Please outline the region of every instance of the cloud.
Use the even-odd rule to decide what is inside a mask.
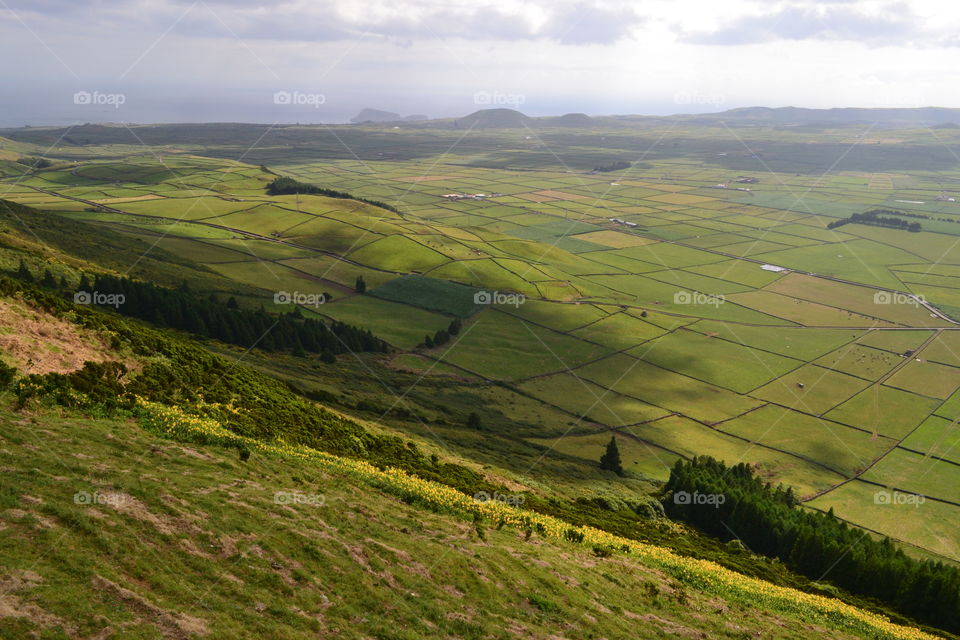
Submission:
[[[562,44],[574,45],[593,44],[612,44],[629,35],[633,29],[646,20],[628,8],[611,9],[583,4],[578,4],[563,10],[558,11],[545,26],[540,35],[555,39]]]
[[[916,19],[904,4],[888,4],[878,13],[871,14],[848,6],[836,6],[844,3],[837,3],[832,6],[814,6],[792,5],[773,13],[761,15],[746,15],[717,30],[682,34],[681,41],[697,44],[720,45],[741,45],[786,40],[854,41],[874,45],[901,45],[919,33]]]
[[[454,38],[475,41],[552,41],[565,45],[612,44],[627,36],[643,19],[627,6],[610,5],[608,0],[557,2],[546,0],[520,3],[498,0],[432,2],[420,0],[371,0],[358,11],[358,5],[347,0],[278,0],[272,3],[252,0],[99,0],[94,8],[74,0],[6,0],[6,5],[29,24],[41,24],[46,21],[66,26],[81,20],[87,24],[122,27],[126,30],[164,32],[168,29],[175,34],[199,38],[237,37],[252,40],[300,42],[324,42],[370,37],[400,42]]]

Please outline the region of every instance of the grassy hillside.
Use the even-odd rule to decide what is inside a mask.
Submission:
[[[319,627],[289,614],[318,613],[316,600],[291,600],[285,583],[302,598],[312,598],[296,588],[313,580],[367,580],[359,571],[314,568],[311,560],[325,562],[330,527],[347,527],[332,519],[295,523],[289,531],[250,497],[233,490],[249,483],[263,501],[266,472],[246,473],[251,469],[284,469],[278,488],[290,477],[292,497],[272,495],[278,510],[306,507],[309,514],[328,503],[327,488],[357,509],[347,517],[390,518],[380,491],[423,513],[426,522],[444,516],[463,532],[473,531],[477,545],[507,546],[498,552],[520,559],[537,550],[507,591],[521,595],[477,606],[477,614],[524,605],[535,613],[536,625],[569,624],[566,611],[598,608],[566,591],[597,576],[571,569],[573,580],[536,577],[553,552],[556,566],[581,556],[587,570],[611,563],[617,570],[599,573],[623,591],[603,606],[629,620],[645,620],[667,628],[712,629],[740,638],[745,631],[700,618],[707,609],[688,609],[696,591],[718,611],[744,611],[743,628],[752,614],[734,606],[762,601],[764,613],[801,622],[795,637],[821,624],[860,637],[922,637],[849,605],[738,574],[709,561],[689,559],[637,539],[651,534],[755,573],[801,584],[781,567],[733,547],[725,555],[696,534],[665,521],[642,521],[634,512],[578,501],[571,505],[515,489],[463,467],[460,461],[422,455],[416,446],[385,433],[380,435],[346,417],[294,397],[285,387],[244,367],[209,355],[197,347],[99,311],[78,307],[5,279],[7,303],[35,310],[38,323],[71,319],[59,332],[64,340],[105,339],[111,351],[96,356],[126,362],[125,368],[88,364],[81,370],[46,373],[39,371],[15,381],[11,392],[0,396],[5,428],[3,456],[14,464],[1,467],[13,475],[2,496],[8,509],[0,535],[18,535],[21,525],[54,531],[85,552],[69,563],[51,555],[54,577],[43,577],[44,562],[24,553],[24,539],[35,539],[39,549],[49,549],[49,538],[29,535],[3,548],[19,550],[5,560],[14,592],[34,595],[9,600],[14,637],[32,625],[62,626],[69,637],[83,637],[96,631],[79,624],[142,624],[144,611],[168,634],[186,638],[221,623],[228,638],[232,624],[255,629],[258,624],[276,625],[278,636]],[[92,586],[129,606],[132,619],[88,611],[71,594]],[[229,589],[215,605],[216,582],[194,601],[180,578],[191,574],[204,586],[209,572],[236,585],[254,583],[242,599]],[[400,542],[366,522],[364,542],[414,556],[422,547],[408,526]],[[403,578],[370,559],[372,552],[354,549],[353,560],[379,577],[372,587],[403,591]],[[280,620],[254,624],[231,609],[252,597],[254,613],[272,612]],[[457,625],[463,618],[441,620],[428,609],[410,617],[411,638],[424,633],[413,621]],[[372,596],[359,591],[344,602],[344,621],[355,618]],[[240,551],[250,542],[249,552],[280,573],[276,580],[246,572],[259,564]],[[479,588],[475,581],[448,585],[434,581],[428,586],[455,595]],[[156,531],[111,527],[102,509]],[[293,534],[319,537],[311,558]],[[508,559],[494,555],[487,565],[501,583],[509,573],[493,569]],[[194,470],[182,468],[163,452],[180,451]],[[479,638],[502,626],[492,621],[470,632]],[[159,436],[190,445],[190,450],[161,446]],[[108,562],[83,560],[87,553],[107,552]],[[207,497],[194,510],[191,499],[211,493],[202,487],[225,494]],[[237,569],[222,577],[226,559],[233,559]],[[623,579],[624,568],[651,579]],[[67,486],[74,504],[55,496]],[[607,628],[587,615],[588,628]],[[433,539],[440,524],[423,528]],[[219,605],[224,608],[223,623],[215,621]],[[806,585],[827,594],[829,586]],[[640,592],[646,600],[630,606]],[[245,522],[248,507],[255,522]],[[223,558],[221,547],[235,550]],[[195,485],[202,476],[212,484]]]
[[[960,272],[960,211],[943,186],[957,179],[952,171],[899,173],[847,163],[827,175],[814,171],[821,155],[852,145],[849,131],[745,131],[753,157],[708,127],[629,132],[573,127],[537,130],[484,129],[474,130],[352,128],[337,131],[357,156],[332,155],[325,130],[284,126],[269,132],[239,125],[148,127],[142,131],[156,154],[125,144],[120,127],[78,127],[53,165],[4,182],[2,195],[19,204],[0,203],[0,268],[43,281],[44,293],[3,281],[3,319],[25,329],[32,346],[20,344],[17,329],[0,336],[5,361],[34,376],[17,381],[15,402],[26,411],[56,405],[112,417],[138,416],[138,396],[227,428],[241,452],[262,450],[257,443],[302,447],[403,472],[468,497],[481,491],[523,495],[526,512],[566,523],[559,529],[590,527],[638,544],[651,544],[768,581],[890,614],[858,598],[789,572],[792,554],[781,565],[662,519],[659,489],[678,459],[707,454],[729,464],[746,463],[765,483],[791,485],[806,514],[829,511],[878,538],[891,537],[911,554],[956,563],[957,479],[954,429],[960,395],[960,295],[953,281]],[[86,273],[100,289],[125,276],[160,285],[123,284],[123,292],[148,291],[119,314],[193,333],[162,331],[69,303]],[[312,347],[312,327],[336,321],[366,329],[389,344],[377,353]],[[881,165],[904,167],[925,145],[918,132],[899,131],[864,140]],[[921,233],[852,223],[831,230],[828,224],[872,209],[923,225]],[[254,132],[267,134],[246,159],[266,166],[228,160],[237,141]],[[622,453],[624,473],[601,470],[596,463],[612,438]],[[83,360],[62,355],[74,346],[102,364],[113,351],[126,370],[107,363],[77,370]],[[51,130],[14,133],[24,153]],[[82,335],[60,341],[63,323],[76,319]],[[915,504],[882,503],[883,491],[911,498]],[[641,142],[653,151],[640,164],[632,153]]]
[[[0,410],[0,467],[4,480],[0,501],[0,567],[5,592],[0,598],[0,637],[234,638],[239,637],[305,638],[329,634],[347,638],[666,637],[673,635],[707,638],[920,638],[924,635],[895,627],[834,602],[774,588],[646,548],[611,554],[538,532],[531,535],[488,519],[471,521],[455,508],[439,509],[420,488],[401,494],[369,467],[364,478],[339,458],[292,456],[257,450],[245,463],[230,449],[171,441],[144,430],[132,419],[107,419],[35,406],[27,411]]]

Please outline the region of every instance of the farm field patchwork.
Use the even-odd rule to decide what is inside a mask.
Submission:
[[[520,425],[516,434],[467,434],[464,446],[479,451],[495,437],[501,450],[509,450],[511,439],[549,447],[564,459],[595,460],[614,430],[628,470],[662,480],[675,459],[707,453],[731,463],[747,461],[806,497],[828,491],[808,503],[958,562],[956,537],[944,523],[960,523],[960,507],[938,502],[898,531],[893,515],[872,502],[873,481],[960,502],[950,465],[931,456],[958,461],[954,423],[960,407],[960,206],[935,197],[960,174],[954,167],[873,167],[863,157],[821,175],[809,171],[817,137],[805,132],[743,131],[751,145],[774,145],[793,135],[790,151],[764,164],[737,152],[738,141],[722,130],[682,125],[677,134],[651,129],[683,143],[656,147],[644,161],[611,173],[592,170],[655,142],[646,129],[549,130],[536,142],[513,130],[379,129],[372,125],[334,130],[353,145],[355,158],[330,136],[299,126],[300,146],[267,137],[238,162],[243,149],[182,139],[156,157],[137,144],[64,145],[61,166],[0,182],[0,197],[106,228],[200,265],[208,276],[236,284],[202,293],[282,312],[272,299],[279,290],[331,294],[330,300],[300,312],[367,328],[396,350],[380,363],[394,371],[444,382],[451,406],[423,410],[447,436],[463,424],[462,397],[483,397],[483,409]],[[927,216],[919,233],[853,223],[829,230],[827,223],[880,206]],[[367,200],[311,195],[269,195],[265,186],[279,174]],[[463,323],[460,334],[430,348],[425,339],[447,330],[455,319]],[[750,192],[713,188],[735,176],[751,178]],[[896,159],[896,145],[880,137],[875,154]],[[614,146],[595,147],[598,131]],[[557,142],[553,155],[535,144]],[[945,139],[960,143],[960,135],[944,129]]]

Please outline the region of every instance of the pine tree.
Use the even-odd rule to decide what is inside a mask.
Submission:
[[[620,455],[615,437],[612,436],[610,441],[607,446],[606,451],[600,459],[600,468],[606,470],[615,472],[619,475],[623,475],[623,469]]]
[[[462,328],[462,323],[460,319],[454,319],[450,324],[447,330],[450,336],[457,336]]]
[[[21,280],[27,282],[34,282],[34,276],[21,258],[16,274],[16,277]]]
[[[40,284],[44,287],[49,288],[57,288],[57,282],[55,278],[49,268],[46,268],[43,273]]]
[[[355,290],[359,293],[364,293],[366,290],[366,284],[362,275],[357,277],[355,285]]]
[[[480,417],[476,412],[471,412],[468,416],[467,423],[467,427],[471,429],[478,430],[480,429],[482,425]]]

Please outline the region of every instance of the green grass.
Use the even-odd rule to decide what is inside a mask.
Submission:
[[[7,603],[30,610],[31,616],[0,619],[0,630],[6,637],[66,637],[116,631],[127,637],[202,636],[218,639],[244,636],[310,638],[332,631],[345,638],[424,638],[440,634],[477,639],[501,633],[507,623],[531,639],[559,633],[613,637],[659,634],[663,628],[727,637],[730,622],[742,633],[752,629],[768,634],[771,614],[777,622],[776,638],[799,640],[815,629],[819,637],[838,639],[875,636],[788,604],[759,611],[747,595],[666,573],[647,559],[620,554],[598,559],[584,547],[535,535],[528,542],[519,531],[483,521],[473,527],[454,514],[434,512],[310,463],[255,454],[244,464],[231,451],[158,439],[125,420],[95,420],[42,412],[29,421],[3,410],[0,428],[7,444],[0,454],[6,477],[0,512],[0,565],[8,579]],[[46,443],[69,448],[79,456],[64,457],[48,446],[37,447],[39,429]],[[583,611],[608,611],[611,601],[620,615],[581,616]],[[449,615],[465,600],[475,603],[462,615]],[[277,501],[277,496],[301,496],[313,503]],[[698,610],[722,608],[724,616],[704,617]],[[370,614],[389,607],[390,616]],[[78,502],[76,495],[100,497]]]
[[[894,304],[878,302],[875,296],[875,290],[797,274],[792,274],[767,286],[765,290],[804,300],[812,301],[861,314],[911,326],[943,326],[943,321],[938,318],[931,318],[928,311],[917,304],[900,303]]]
[[[489,378],[502,379],[519,379],[578,366],[587,361],[599,358],[610,352],[609,348],[590,344],[531,324],[507,314],[494,310],[487,310],[477,316],[475,320],[465,326],[458,337],[448,345],[438,348],[438,356],[447,361]]]
[[[769,481],[782,482],[795,487],[801,495],[812,494],[842,480],[842,476],[826,470],[822,467],[788,454],[768,449],[696,423],[688,419],[674,416],[646,424],[629,427],[622,431],[690,457],[696,455],[698,451],[707,448],[718,458],[731,465],[744,462],[760,465],[763,474]]]
[[[787,296],[764,290],[728,295],[730,301],[782,319],[784,323],[790,322],[816,328],[854,327],[861,328],[884,327],[895,326],[892,322],[834,307]]]
[[[655,338],[664,334],[665,330],[652,324],[623,312],[612,314],[608,316],[572,332],[572,334],[581,338],[609,346],[615,349],[625,349]]]
[[[785,375],[750,393],[755,397],[814,415],[821,415],[869,386],[870,382],[812,364],[808,364]]]
[[[895,449],[863,476],[865,480],[882,483],[884,486],[893,487],[907,492],[948,499],[953,493],[960,479],[960,466],[900,449]]]
[[[447,258],[441,254],[413,240],[403,236],[395,235],[374,241],[353,251],[348,255],[352,260],[377,268],[403,272],[424,271],[448,262]]]
[[[609,427],[618,427],[647,421],[668,415],[670,411],[612,391],[571,373],[562,373],[544,377],[535,378],[518,385],[519,389],[543,401],[572,413],[586,425],[593,421]]]
[[[882,385],[873,385],[825,414],[826,418],[847,424],[867,429],[891,438],[902,438],[936,408],[939,403],[937,400],[910,393]]]
[[[850,343],[863,333],[859,331],[839,329],[817,329],[797,328],[785,329],[781,327],[759,327],[729,324],[710,320],[702,320],[690,326],[691,329],[707,335],[713,335],[744,346],[757,348],[806,361],[814,359]]]
[[[409,275],[391,280],[369,292],[377,297],[465,318],[483,308],[474,302],[474,296],[480,289],[456,284],[448,281],[413,275]]]
[[[866,333],[857,343],[864,345],[887,350],[900,354],[917,348],[931,335],[930,331],[884,331],[874,330]],[[930,344],[924,352],[929,357],[929,350],[934,348],[935,344]]]
[[[742,346],[730,341],[710,337],[682,328],[672,333],[632,349],[628,353],[647,362],[741,393],[745,393],[801,365],[801,361],[767,352]]]
[[[865,468],[876,458],[896,444],[893,440],[857,431],[825,419],[813,417],[784,408],[769,405],[725,423],[720,428],[724,431],[784,451],[800,455],[807,459],[820,463],[847,476],[851,476]]]
[[[944,331],[925,347],[922,354],[923,359],[952,366],[960,366],[960,332],[954,331]]]
[[[721,388],[653,365],[623,354],[616,354],[598,362],[589,364],[576,370],[577,375],[628,396],[704,421],[719,421],[739,414],[759,405],[760,402]]]
[[[933,456],[956,462],[960,460],[960,449],[957,448],[960,443],[960,429],[954,420],[950,420],[934,415],[925,420],[910,436],[903,441],[902,446],[919,452],[926,456]]]
[[[588,304],[566,304],[546,302],[537,300],[527,300],[524,304],[510,312],[536,324],[540,324],[559,331],[570,331],[604,318],[607,314],[604,308]]]
[[[437,331],[448,327],[450,320],[444,316],[410,306],[365,295],[354,295],[322,306],[319,310],[322,314],[343,322],[376,331],[377,335],[388,342],[401,348],[409,349],[421,343],[427,334],[433,335]],[[386,325],[379,319],[385,317],[393,318],[394,322]]]
[[[825,355],[815,362],[826,368],[875,381],[888,372],[895,366],[903,362],[902,357],[893,353],[860,345],[851,345]]]
[[[957,368],[926,361],[917,362],[914,358],[887,380],[886,384],[898,388],[930,397],[944,399],[950,396],[960,385],[960,368]]]
[[[417,373],[430,358],[445,357],[442,374],[409,393],[431,428],[484,464],[526,466],[538,455],[526,438],[581,429],[574,415],[614,427],[674,412],[712,424],[771,400],[890,437],[902,437],[934,411],[952,421],[960,405],[960,342],[949,329],[884,385],[870,385],[931,334],[919,328],[946,325],[917,306],[875,304],[875,289],[798,274],[777,274],[712,251],[743,255],[792,268],[925,295],[947,313],[960,313],[960,254],[955,223],[940,223],[919,234],[855,225],[827,231],[825,222],[876,206],[894,206],[899,198],[931,201],[914,209],[956,219],[955,204],[932,202],[944,184],[958,179],[954,161],[916,132],[897,132],[906,142],[853,150],[839,170],[823,178],[818,162],[831,162],[852,143],[849,131],[740,130],[747,144],[762,151],[775,174],[762,171],[754,158],[726,156],[730,137],[709,127],[680,126],[676,145],[655,146],[661,132],[621,122],[598,149],[596,132],[538,130],[559,158],[532,148],[520,130],[467,135],[451,152],[453,130],[349,128],[335,130],[359,157],[350,156],[327,129],[296,126],[268,129],[231,124],[139,128],[147,143],[161,145],[166,168],[119,127],[78,126],[75,142],[56,146],[66,161],[25,181],[63,194],[93,200],[154,195],[162,198],[113,204],[120,209],[172,218],[197,219],[281,237],[319,252],[248,239],[208,227],[83,211],[88,205],[40,193],[7,179],[0,193],[97,223],[93,234],[61,226],[62,217],[42,214],[30,226],[53,251],[46,252],[8,215],[2,224],[21,233],[14,248],[0,248],[0,266],[14,269],[23,254],[34,271],[48,265],[75,282],[78,273],[69,253],[121,273],[137,262],[133,275],[175,286],[186,278],[194,289],[253,306],[270,303],[272,290],[330,290],[336,297],[323,313],[370,329],[402,350],[411,349],[457,316],[472,312],[469,287],[525,293],[525,305],[485,311],[466,324],[464,342],[423,353],[397,353],[395,363]],[[341,374],[279,358],[268,367],[280,378],[334,394],[349,406],[384,394],[378,379],[412,386],[416,377],[364,359]],[[315,184],[399,204],[403,216],[351,202],[312,196],[266,197],[260,164]],[[693,437],[706,427],[679,418],[662,421],[661,443],[670,425],[693,438],[683,452],[742,451],[737,439]],[[550,460],[538,481],[587,490],[580,463]],[[607,175],[579,173],[617,157],[646,153],[643,167]],[[23,153],[38,153],[58,140],[48,129],[35,129],[16,134],[45,144],[5,141]],[[704,188],[742,173],[761,177],[750,195]],[[492,379],[516,381],[544,403],[498,387],[475,387],[464,369]],[[723,293],[727,301],[719,306],[674,304],[677,291]],[[491,426],[489,433],[462,434],[456,427],[475,408]],[[445,201],[440,196],[451,191],[506,193],[486,201]],[[637,345],[644,362],[619,354],[575,370],[585,383],[562,371]],[[784,472],[806,488],[824,485],[809,468]],[[529,194],[549,188],[583,197],[535,202]],[[358,275],[364,275],[371,296],[350,296]],[[423,435],[429,428],[409,419],[396,427]],[[639,232],[608,222],[614,216],[639,222]],[[905,331],[866,330],[872,327],[915,327]],[[170,232],[151,252],[143,253],[164,232]],[[442,180],[411,181],[426,172]],[[117,229],[129,243],[115,242]]]
[[[853,240],[836,244],[811,246],[764,253],[756,256],[768,262],[793,269],[812,272],[889,288],[898,288],[900,281],[887,269],[888,265],[909,263],[915,261],[916,257],[902,250],[867,240]]]
[[[954,562],[960,560],[954,540],[954,533],[960,525],[960,508],[929,500],[919,505],[907,503],[895,504],[877,503],[877,492],[884,492],[886,488],[854,480],[807,504],[825,511],[833,508],[837,516],[853,522],[869,522],[872,529],[890,537],[919,547],[906,547],[907,553],[923,558],[930,557],[927,549],[941,556],[932,558],[941,561],[948,559]]]

